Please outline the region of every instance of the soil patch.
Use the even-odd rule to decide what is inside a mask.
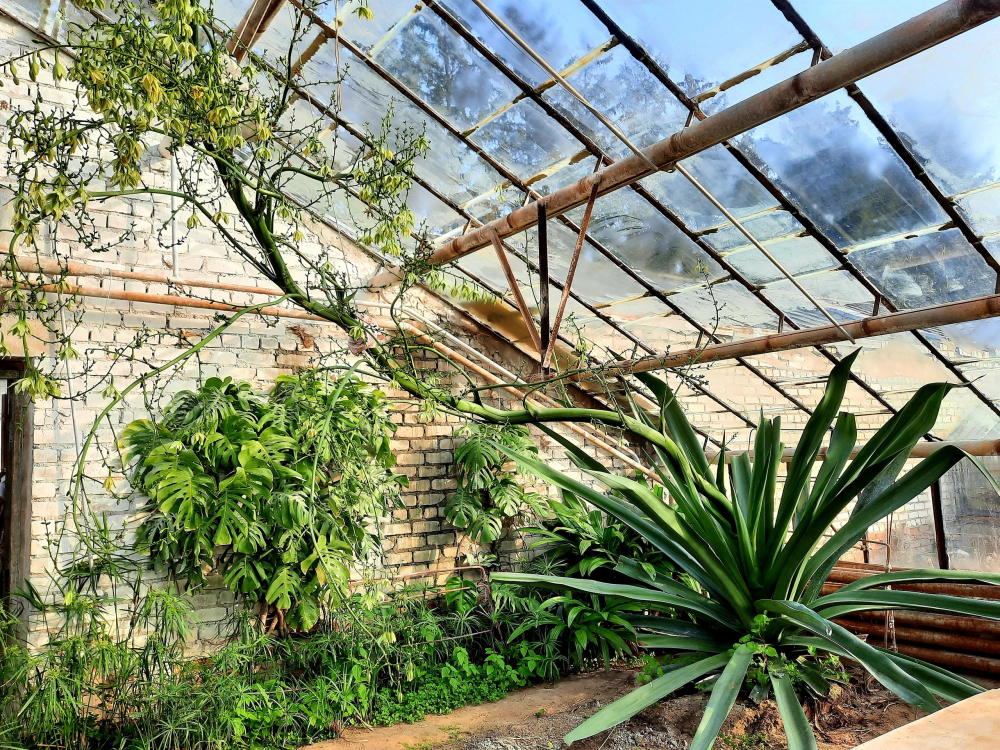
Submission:
[[[348,730],[343,738],[314,745],[325,750],[419,750],[556,750],[564,746],[561,738],[595,712],[636,687],[636,672],[614,671],[567,677],[554,685],[540,685],[514,692],[499,702],[463,708],[445,716],[434,716],[413,725],[403,724],[371,730]],[[865,680],[859,672],[848,686],[837,686],[827,701],[808,700],[806,710],[822,750],[846,750],[916,719],[918,713],[871,679]],[[705,693],[690,692],[651,706],[625,724],[574,745],[574,750],[686,750],[699,723],[709,696]],[[747,700],[739,700],[727,720],[715,746],[720,750],[783,750],[787,748],[778,711],[773,701],[765,701],[759,706]]]
[[[510,724],[536,722],[536,715],[547,717],[575,711],[596,701],[604,706],[630,691],[635,685],[634,673],[625,671],[612,671],[565,677],[555,684],[542,684],[514,691],[498,702],[464,707],[446,715],[428,716],[424,721],[413,724],[400,724],[372,729],[347,729],[342,738],[326,741],[310,746],[310,750],[425,750],[445,743],[450,750],[471,736],[486,735]]]

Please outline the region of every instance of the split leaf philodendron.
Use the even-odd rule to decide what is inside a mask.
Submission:
[[[673,501],[668,503],[642,483],[612,474],[572,443],[546,429],[550,436],[562,443],[575,463],[610,489],[604,494],[546,465],[535,456],[504,449],[524,469],[617,518],[646,539],[700,585],[701,592],[628,559],[621,560],[614,570],[632,579],[628,585],[557,576],[495,573],[493,580],[589,594],[642,604],[646,614],[631,617],[639,646],[698,654],[702,657],[653,681],[598,712],[564,738],[570,743],[612,727],[686,684],[713,679],[711,699],[690,748],[710,749],[748,674],[773,691],[792,750],[817,746],[795,690],[798,684],[822,696],[830,690],[821,662],[832,655],[851,658],[904,701],[929,713],[940,708],[937,697],[955,702],[983,691],[977,684],[935,666],[868,644],[832,621],[850,613],[901,609],[1000,619],[1000,602],[879,588],[891,584],[956,581],[999,585],[1000,574],[945,570],[909,570],[867,577],[824,596],[821,586],[835,563],[872,525],[913,499],[964,457],[976,461],[955,446],[946,445],[901,475],[915,443],[934,426],[942,401],[954,385],[927,384],[856,453],[857,431],[854,416],[839,411],[856,353],[842,360],[830,374],[825,392],[801,436],[779,494],[777,477],[783,449],[779,418],[759,421],[752,455],[743,453],[712,467],[676,399],[663,380],[648,374],[638,376],[658,396],[660,412],[655,419],[633,406],[636,416],[663,437],[654,444],[663,467],[656,468]],[[857,498],[849,519],[829,538],[823,538],[831,524]],[[814,478],[813,468],[830,427],[828,450]],[[996,492],[1000,485],[976,462]]]

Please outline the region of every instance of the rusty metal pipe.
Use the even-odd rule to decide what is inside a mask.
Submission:
[[[894,611],[893,618],[897,626],[914,627],[924,630],[936,630],[955,633],[1000,639],[1000,622],[979,618],[904,611]],[[852,618],[873,622],[881,622],[884,626],[885,614],[880,612],[861,612],[852,614]]]
[[[712,116],[705,118],[643,150],[644,158],[634,155],[616,162],[595,174],[554,192],[547,199],[547,216],[553,217],[585,203],[598,179],[600,196],[621,188],[653,172],[648,162],[662,168],[714,146],[945,41],[1000,15],[1000,0],[950,0],[793,76]],[[431,264],[447,263],[490,244],[489,230],[482,227],[452,240],[436,250]],[[538,208],[529,204],[487,224],[503,238],[535,226]],[[372,287],[393,283],[396,276],[390,272],[373,278]]]
[[[657,357],[647,357],[622,363],[620,367],[626,373],[652,371],[741,357],[749,357],[776,352],[846,341],[844,334],[833,325],[762,336],[731,343],[713,345],[699,349],[690,349]],[[990,295],[960,302],[874,316],[843,325],[855,339],[860,339],[1000,316],[1000,295]]]
[[[892,590],[911,591],[969,598],[1000,600],[1000,586],[988,586],[972,584],[913,583],[911,584],[892,584]],[[838,581],[832,572],[823,587],[823,593],[832,593],[845,584],[869,576],[857,576],[851,577],[841,574]]]
[[[922,630],[897,626],[894,629],[897,642],[925,645],[948,650],[963,651],[1000,657],[1000,641],[993,640],[966,635],[960,635],[931,630]],[[862,633],[884,639],[888,631],[884,623],[865,622],[844,618],[835,618],[834,622],[857,634]]]
[[[917,658],[930,663],[961,671],[977,672],[992,675],[1000,675],[1000,659],[985,656],[957,653],[949,650],[930,648],[905,643],[897,644],[897,649],[899,653]]]
[[[43,291],[54,294],[75,295],[99,299],[111,299],[134,302],[166,305],[231,312],[242,310],[242,306],[181,296],[117,290],[108,290],[71,285],[61,288],[53,283],[36,287]],[[256,311],[260,314],[308,320],[325,323],[332,322],[325,319],[300,310],[275,307],[266,307]],[[0,288],[12,288],[12,283],[7,280],[0,280]]]
[[[266,295],[280,297],[284,293],[276,288],[270,288],[226,283],[207,280],[184,279],[165,272],[145,271],[136,271],[98,266],[72,260],[58,262],[53,259],[42,259],[41,263],[33,257],[17,255],[17,265],[22,271],[30,273],[40,273],[51,276],[59,276],[65,271],[69,277],[92,277],[112,280],[117,279],[134,280],[155,283],[169,284],[180,287],[190,287]]]

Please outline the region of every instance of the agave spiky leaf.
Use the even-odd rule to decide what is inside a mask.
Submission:
[[[495,580],[617,598],[644,605],[646,613],[627,616],[640,647],[701,654],[705,657],[654,681],[599,712],[564,738],[568,743],[609,728],[688,682],[714,676],[716,680],[706,713],[691,747],[710,748],[753,663],[773,688],[791,748],[811,749],[817,746],[788,676],[792,665],[808,686],[822,695],[830,689],[816,660],[832,655],[850,657],[901,698],[929,713],[940,707],[935,696],[954,702],[982,691],[978,686],[941,668],[869,645],[831,620],[853,612],[903,609],[1000,619],[1000,603],[918,592],[881,589],[894,584],[959,581],[1000,586],[999,575],[975,572],[927,570],[898,571],[852,583],[831,594],[821,595],[822,585],[834,563],[874,524],[921,493],[968,454],[947,445],[901,475],[915,443],[933,427],[942,402],[954,385],[926,385],[855,454],[857,428],[853,415],[839,413],[856,353],[839,362],[829,376],[825,393],[802,433],[778,498],[777,477],[783,449],[780,420],[760,419],[752,458],[744,453],[712,469],[671,388],[652,373],[637,376],[659,399],[659,414],[649,415],[635,405],[630,429],[651,441],[663,466],[654,466],[672,502],[642,482],[614,475],[570,441],[545,427],[541,429],[563,445],[576,466],[611,490],[605,493],[550,467],[534,455],[501,449],[529,472],[613,516],[638,533],[701,586],[700,592],[625,558],[614,569],[634,582],[625,584],[555,576],[496,573]],[[849,520],[829,539],[823,539],[831,523],[856,500]],[[813,467],[826,440],[828,451],[814,478]],[[973,460],[998,493],[1000,486],[977,461]]]

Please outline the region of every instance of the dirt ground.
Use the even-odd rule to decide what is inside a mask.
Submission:
[[[568,677],[553,685],[539,685],[515,692],[497,703],[463,708],[448,715],[429,717],[421,723],[364,730],[349,730],[344,737],[313,746],[330,750],[404,750],[556,750],[563,746],[562,737],[602,707],[636,687],[636,674],[627,670]],[[851,686],[841,688],[827,701],[811,701],[805,708],[815,728],[821,750],[846,750],[916,719],[916,712],[872,680],[853,679]],[[651,706],[625,724],[574,745],[574,750],[680,750],[687,748],[701,718],[708,696],[703,693],[688,693]],[[778,712],[772,700],[758,706],[742,699],[734,708],[715,745],[718,750],[784,750],[786,746]]]

